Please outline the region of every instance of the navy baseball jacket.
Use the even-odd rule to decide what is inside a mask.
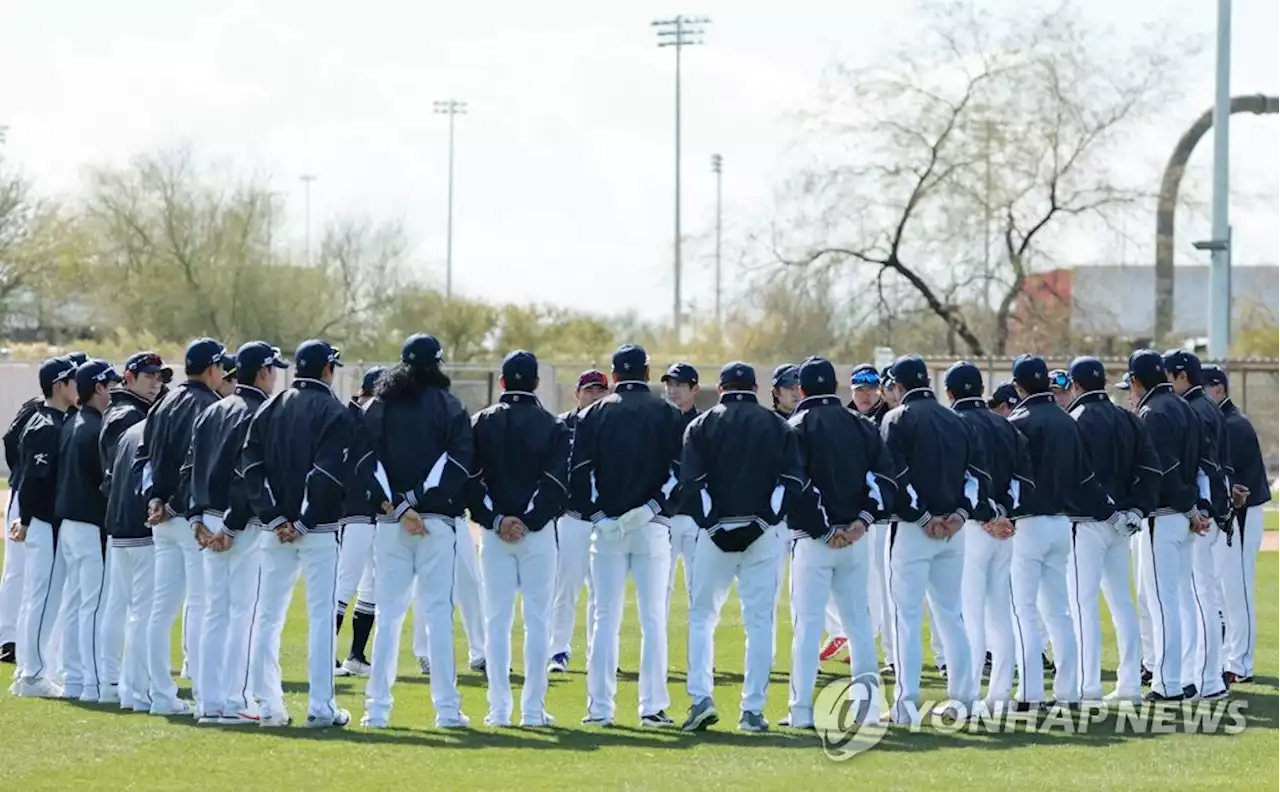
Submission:
[[[860,519],[869,527],[874,522],[885,518],[892,512],[897,492],[897,475],[892,458],[872,421],[845,408],[836,395],[817,395],[802,399],[789,422],[796,436],[797,446],[808,484],[788,508],[787,523],[794,539],[809,537],[825,542],[836,531]]]
[[[369,490],[364,479],[360,477],[357,465],[351,465],[352,477],[346,489],[344,500],[342,524],[367,524],[375,521],[376,516],[381,513],[379,507],[384,497],[379,497],[376,502],[373,497],[374,493]],[[363,407],[354,397],[346,406],[353,423],[353,441],[348,453],[349,458],[358,462],[366,451],[365,439],[361,430],[363,423]]]
[[[59,443],[61,430],[67,418],[67,414],[41,403],[28,420],[20,436],[20,452],[19,517],[21,524],[29,526],[33,517],[57,527],[55,513]]]
[[[594,403],[580,414],[574,434],[569,484],[572,503],[586,506],[583,516],[592,522],[618,517],[641,505],[650,505],[659,523],[667,501],[680,477],[681,417],[677,408],[652,393],[647,382],[625,381],[617,384],[614,393]]]
[[[1202,431],[1200,422],[1187,402],[1175,394],[1170,383],[1158,383],[1145,394],[1139,404],[1138,413],[1159,459],[1162,472],[1160,492],[1153,515],[1183,514],[1191,517],[1199,510],[1208,516],[1211,512],[1211,506],[1207,498],[1202,499],[1197,480],[1202,460]]]
[[[112,544],[117,547],[135,547],[152,545],[154,541],[152,530],[147,523],[146,505],[140,494],[143,464],[138,458],[138,449],[141,444],[145,429],[143,424],[134,424],[122,433],[118,439],[110,473],[110,484],[104,528],[112,538]]]
[[[766,529],[786,518],[789,502],[800,496],[807,484],[795,432],[771,410],[760,405],[754,392],[731,391],[722,394],[720,403],[693,420],[684,434],[680,481],[685,510],[723,552],[745,551]],[[780,485],[784,490],[780,499],[775,491]]]
[[[1246,508],[1259,506],[1271,500],[1270,488],[1257,434],[1249,419],[1228,397],[1219,405],[1225,420],[1232,456],[1232,464],[1236,482],[1248,488],[1250,492],[1245,504]]]
[[[475,471],[468,484],[467,502],[473,519],[487,529],[496,530],[502,518],[508,516],[519,518],[531,532],[541,530],[563,511],[567,496],[567,471],[569,451],[569,430],[558,418],[543,408],[534,393],[507,391],[501,395],[498,403],[476,414],[472,420]]]
[[[576,496],[571,486],[566,503],[565,515],[575,519],[582,519],[583,514],[590,515],[593,509],[589,496],[590,492],[580,493]],[[570,459],[572,459],[573,449],[577,423],[580,411],[576,408],[561,414],[557,417],[563,422],[569,432],[570,450]]]
[[[251,509],[267,530],[274,530],[289,521],[300,533],[337,531],[342,514],[345,483],[351,478],[347,450],[352,441],[353,426],[349,415],[327,384],[317,379],[296,377],[290,388],[267,399],[250,423],[241,458],[242,471]]]
[[[924,525],[931,519],[955,513],[964,519],[988,519],[990,475],[986,467],[982,446],[967,423],[954,412],[938,402],[934,391],[927,388],[917,388],[907,392],[901,404],[887,413],[881,425],[881,433],[898,469],[897,503],[892,519]]]
[[[1117,509],[1089,466],[1079,425],[1055,402],[1051,392],[1041,392],[1024,398],[1010,415],[1007,420],[1026,437],[1036,486],[1024,499],[1020,516],[1046,516],[1055,515],[1081,517],[1090,521],[1109,522],[1116,518]]]
[[[186,515],[189,520],[208,514],[221,518],[227,531],[235,533],[243,530],[249,522],[252,512],[240,462],[241,452],[251,422],[257,411],[267,400],[267,394],[252,385],[236,385],[234,393],[207,408],[196,420],[190,449],[191,465],[190,479],[191,505]]]
[[[21,436],[27,423],[44,400],[38,397],[34,397],[23,403],[3,436],[4,451],[7,466],[10,472],[9,479],[10,490],[18,490],[20,484],[22,465],[20,446]]]
[[[677,485],[667,498],[662,514],[667,517],[682,515],[692,517],[694,516],[682,495],[678,480]],[[682,439],[689,426],[701,413],[695,406],[687,411],[680,411],[680,435]]]
[[[988,409],[983,397],[964,397],[953,402],[952,408],[968,425],[982,447],[984,460],[990,477],[988,507],[980,516],[974,515],[974,519],[992,519],[997,516],[1014,517],[1021,513],[1021,506],[1028,494],[1035,489],[1027,440],[1009,421]]]
[[[71,520],[90,524],[102,529],[104,525],[107,499],[102,489],[103,475],[99,453],[99,438],[102,426],[102,413],[90,405],[86,405],[64,423],[60,434],[57,477],[57,492],[55,502],[55,515],[60,520]]]
[[[218,394],[198,380],[187,380],[171,390],[149,415],[143,442],[139,452],[144,454],[143,498],[148,504],[153,498],[164,502],[170,516],[186,515],[190,507],[187,459],[195,419],[219,398]]]
[[[1202,386],[1193,386],[1183,394],[1183,398],[1192,408],[1200,422],[1202,430],[1202,468],[1209,480],[1211,516],[1224,521],[1232,513],[1230,490],[1234,475],[1230,437],[1222,410],[1205,395]]]
[[[1135,510],[1146,516],[1156,507],[1161,481],[1160,461],[1148,437],[1146,428],[1136,415],[1114,404],[1104,390],[1082,393],[1069,406],[1068,411],[1079,427],[1087,462],[1103,489],[1114,502],[1114,508],[1121,511]]]
[[[105,496],[110,489],[110,477],[114,466],[115,450],[121,436],[129,428],[145,419],[152,404],[124,387],[114,389],[111,393],[110,403],[102,418],[102,427],[99,439],[99,455],[103,472],[103,492]]]

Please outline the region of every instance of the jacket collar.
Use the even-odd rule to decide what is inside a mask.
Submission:
[[[79,413],[101,418],[102,414],[96,407],[88,404],[80,406]]]
[[[795,412],[798,412],[804,409],[809,409],[817,407],[832,406],[844,407],[839,398],[836,394],[822,394],[806,397],[797,404]]]
[[[1183,395],[1184,399],[1189,402],[1197,399],[1206,398],[1204,391],[1202,386],[1193,386],[1186,391]]]
[[[333,392],[331,386],[318,379],[306,377],[295,377],[293,381],[292,388],[300,390],[322,390],[333,396]]]
[[[1029,395],[1021,400],[1016,406],[1015,409],[1032,406],[1038,404],[1047,403],[1051,404],[1054,403],[1053,395],[1051,391],[1046,391]]]
[[[1166,392],[1172,393],[1172,387],[1170,383],[1166,382],[1158,383],[1144,394],[1138,405],[1139,409],[1143,406],[1155,395],[1159,393]]]
[[[936,401],[936,394],[932,389],[925,387],[920,387],[908,391],[904,396],[901,403],[906,404],[915,401],[923,400]]]
[[[1081,394],[1071,401],[1067,409],[1070,413],[1077,405],[1097,402],[1110,401],[1110,398],[1104,390],[1093,390]]]
[[[176,387],[202,391],[217,398],[220,396],[205,383],[199,380],[188,379]]]
[[[955,400],[952,404],[952,409],[957,412],[979,409],[986,409],[986,402],[981,396],[976,397],[966,397]]]
[[[623,381],[616,384],[614,390],[615,393],[623,393],[642,392],[650,395],[652,392],[648,383],[641,381]]]
[[[1219,406],[1223,413],[1227,415],[1232,415],[1240,412],[1238,407],[1234,403],[1228,395],[1219,405]]]
[[[144,410],[148,409],[152,403],[141,396],[123,387],[115,388],[111,393],[111,405],[132,403]]]
[[[758,404],[756,393],[749,391],[727,391],[720,395],[719,404],[738,403],[745,403]]]
[[[260,400],[264,401],[269,397],[265,392],[251,385],[241,384],[237,384],[234,393],[243,397],[248,396],[254,397]]]
[[[535,394],[523,391],[508,390],[502,393],[499,399],[500,403],[507,404],[535,405],[539,405],[539,401]]]

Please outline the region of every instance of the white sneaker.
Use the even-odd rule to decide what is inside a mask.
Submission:
[[[511,726],[511,722],[509,717],[500,717],[492,713],[485,715],[483,722],[486,727],[495,728],[503,728]]]
[[[63,698],[63,690],[56,682],[44,677],[18,679],[11,685],[10,691],[14,696],[32,698]]]
[[[289,726],[291,722],[291,718],[289,714],[285,709],[278,713],[265,713],[260,716],[259,725],[263,728],[280,728]]]
[[[101,689],[97,702],[101,704],[119,704],[121,700],[119,689],[117,685],[111,685]]]
[[[223,713],[208,713],[206,714],[200,714],[196,716],[197,723],[203,725],[221,725],[221,722],[224,717]]]
[[[70,700],[79,700],[83,692],[83,685],[79,683],[71,683],[73,684],[63,686],[60,698]]]
[[[368,677],[372,666],[357,659],[349,658],[343,662],[342,666],[350,675],[358,677]]]
[[[444,729],[464,729],[470,727],[470,721],[469,717],[459,711],[455,716],[443,716],[437,715],[435,724],[437,728]]]
[[[335,663],[334,676],[337,677],[346,677],[351,675],[351,672],[341,663]]]
[[[1129,693],[1117,689],[1103,696],[1103,702],[1106,704],[1116,704],[1126,702],[1136,704],[1141,703],[1142,699],[1141,693]]]
[[[540,717],[528,718],[522,718],[520,725],[523,727],[549,727],[555,725],[555,718],[548,713],[543,712]]]
[[[194,714],[194,708],[190,702],[183,700],[176,700],[176,702],[170,705],[152,704],[149,710],[150,714],[158,716],[173,716],[190,715]]]
[[[386,729],[388,726],[388,720],[384,717],[375,717],[366,712],[361,718],[360,725],[365,728],[374,729]]]
[[[322,716],[309,714],[305,724],[306,728],[317,728],[344,727],[348,725],[350,721],[350,715],[348,711],[341,708],[337,708],[332,716],[326,715]]]
[[[218,725],[230,726],[259,725],[259,719],[246,712],[225,715],[225,714],[218,719]]]
[[[98,689],[85,687],[78,698],[79,702],[90,703],[97,703],[100,695]]]

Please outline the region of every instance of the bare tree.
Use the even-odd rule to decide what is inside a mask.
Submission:
[[[772,235],[777,259],[794,266],[862,265],[905,284],[973,355],[1004,354],[1009,340],[1010,318],[1035,262],[1049,260],[1052,233],[1082,218],[1104,221],[1130,207],[1146,192],[1124,181],[1111,160],[1128,131],[1157,113],[1175,80],[1170,54],[1185,55],[1185,47],[1165,36],[1152,48],[1120,45],[1112,35],[1085,27],[1067,5],[1040,12],[1022,5],[1002,16],[979,10],[973,0],[925,3],[926,27],[879,65],[867,68],[835,67],[823,106],[807,123],[817,163],[788,184],[786,196],[800,215]],[[990,332],[980,336],[975,310],[995,311]]]

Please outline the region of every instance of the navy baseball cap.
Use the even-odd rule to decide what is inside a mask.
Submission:
[[[1200,385],[1202,380],[1202,366],[1198,356],[1191,352],[1179,349],[1166,352],[1163,358],[1164,367],[1167,373],[1171,375],[1185,373],[1191,385]]]
[[[236,355],[228,352],[224,352],[221,362],[224,372],[224,379],[237,379],[238,371],[238,360]]]
[[[73,380],[76,370],[76,365],[68,357],[62,356],[47,359],[41,363],[38,372],[39,382],[43,392],[50,391],[56,383]]]
[[[608,381],[604,373],[594,369],[582,372],[577,381],[576,389],[579,390],[586,388],[598,387],[607,390],[609,386]]]
[[[678,362],[671,365],[661,377],[661,382],[673,381],[677,383],[683,383],[691,385],[697,385],[699,381],[699,374],[695,367],[689,364],[681,362]]]
[[[890,378],[908,389],[924,388],[929,387],[931,383],[926,365],[922,358],[916,355],[906,355],[898,358],[890,367]]]
[[[1105,367],[1097,358],[1090,356],[1081,356],[1074,359],[1069,366],[1069,379],[1082,389],[1088,391],[1100,390],[1105,387],[1106,377]]]
[[[135,353],[128,358],[124,367],[125,371],[132,372],[136,374],[160,374],[165,368],[161,356],[153,352],[147,351]]]
[[[282,356],[279,348],[270,345],[262,340],[246,342],[236,351],[235,356],[239,371],[242,375],[237,379],[252,384],[259,371],[265,368],[273,368],[286,369],[290,365]]]
[[[793,364],[783,364],[776,367],[772,373],[772,387],[792,387],[800,384],[799,368]]]
[[[64,357],[71,361],[73,365],[77,367],[89,361],[89,359],[86,353],[78,351],[74,351],[66,354]]]
[[[1051,389],[1066,390],[1071,386],[1071,377],[1066,369],[1055,369],[1049,372],[1049,380]]]
[[[433,335],[418,333],[410,336],[403,342],[401,353],[401,361],[408,365],[439,365],[444,359],[442,345]]]
[[[649,363],[648,356],[643,347],[633,344],[624,344],[617,349],[612,357],[612,370],[618,374],[620,380],[638,380],[644,378],[644,372]]]
[[[1040,357],[1024,353],[1016,358],[1012,367],[1012,374],[1014,382],[1030,393],[1038,393],[1048,390],[1049,384],[1049,374],[1046,362]]]
[[[335,368],[344,365],[340,359],[340,349],[323,340],[311,339],[302,343],[297,349],[294,359],[298,376],[316,378],[321,375],[326,365],[332,364]]]
[[[99,383],[109,386],[122,381],[122,377],[107,360],[95,359],[86,362],[77,367],[74,374],[77,390],[89,390]]]
[[[983,381],[981,372],[976,365],[966,360],[953,363],[947,370],[944,377],[944,384],[946,389],[957,398],[980,397],[984,389]]]
[[[387,370],[382,366],[372,366],[363,375],[361,387],[361,391],[370,393],[374,390],[377,383],[382,374]]]
[[[993,408],[1001,405],[1005,405],[1011,408],[1015,407],[1020,400],[1019,396],[1013,383],[1008,380],[999,384],[992,393],[988,401],[988,407]]]
[[[851,376],[851,387],[855,388],[866,387],[874,388],[879,386],[882,378],[880,374],[872,364],[868,363],[862,363],[854,367]]]
[[[893,383],[892,368],[892,364],[888,364],[880,373],[881,385],[885,388],[891,387]]]
[[[1217,364],[1207,364],[1202,366],[1201,377],[1203,386],[1228,385],[1228,376],[1227,371]]]
[[[531,389],[538,377],[538,363],[536,357],[532,353],[525,350],[517,350],[507,354],[502,363],[501,372],[506,388],[510,390]]]
[[[736,361],[725,364],[722,368],[719,375],[719,386],[734,384],[746,388],[755,387],[757,383],[755,371],[751,365],[741,361]]]
[[[223,345],[215,340],[207,337],[194,340],[187,346],[185,354],[185,372],[190,375],[199,375],[211,366],[220,363],[225,352]]]
[[[1118,390],[1127,391],[1131,389],[1132,377],[1131,373],[1126,371],[1119,382],[1115,386]]]
[[[1140,382],[1148,389],[1166,381],[1165,368],[1163,359],[1159,352],[1151,349],[1140,349],[1131,354],[1128,361],[1128,371],[1132,377]]]
[[[818,356],[812,356],[804,361],[798,368],[799,383],[805,395],[826,395],[835,393],[837,386],[834,366],[827,360]]]

